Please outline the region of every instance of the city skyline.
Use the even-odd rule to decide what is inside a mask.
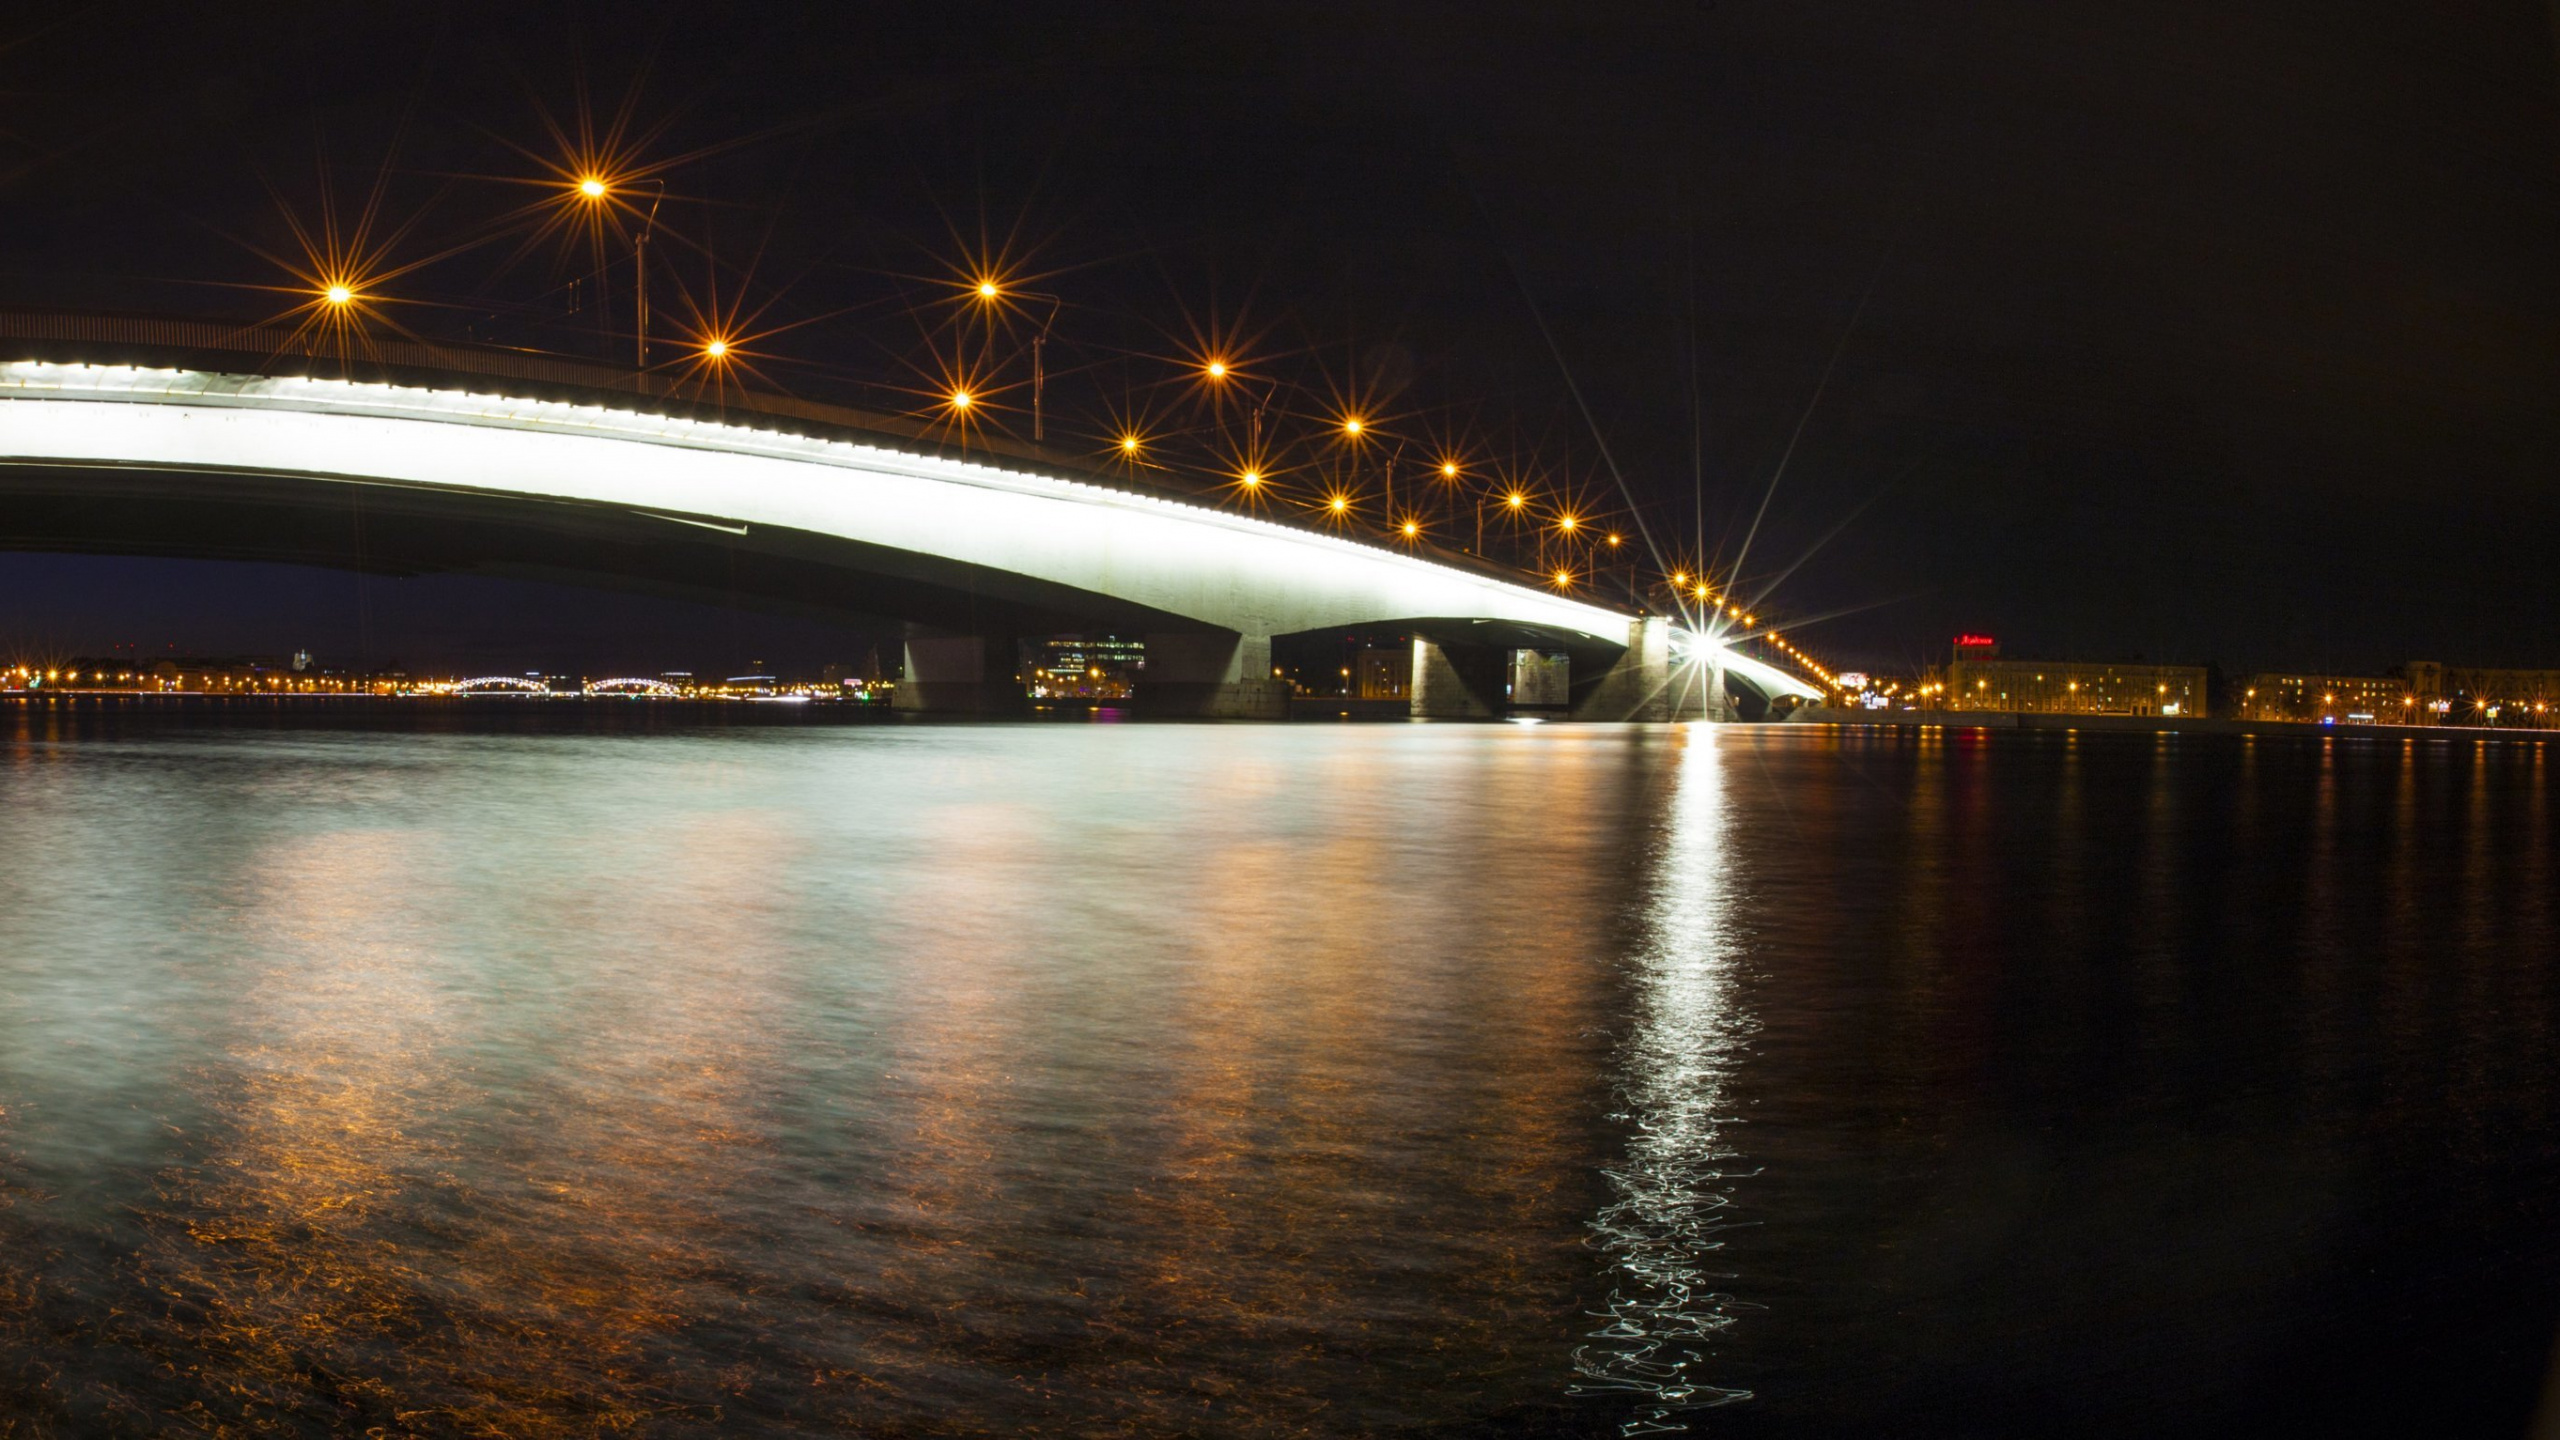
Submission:
[[[348,208],[387,174],[386,227],[421,219],[402,264],[525,198],[490,177],[537,174],[544,120],[630,111],[690,216],[689,297],[733,279],[789,331],[762,345],[781,384],[817,395],[912,383],[913,321],[894,309],[830,314],[961,259],[980,233],[1021,238],[1026,292],[1059,296],[1051,420],[1108,409],[1108,354],[1179,350],[1186,324],[1246,325],[1308,379],[1401,384],[1433,425],[1496,414],[1573,485],[1610,485],[1600,441],[1663,531],[1691,528],[1687,357],[1697,349],[1707,544],[1729,555],[1772,493],[1744,578],[1811,622],[1803,643],[1839,665],[1911,668],[1955,628],[1989,626],[2044,651],[2366,671],[2412,654],[2531,665],[2555,584],[2528,547],[2553,501],[2528,485],[2542,411],[2500,398],[2554,373],[2551,279],[2526,262],[2559,229],[2549,202],[2441,181],[2389,150],[2392,124],[2468,127],[2470,163],[2521,181],[2547,163],[2549,37],[2489,19],[2450,28],[2377,112],[2347,78],[2393,34],[2305,30],[2277,12],[2221,36],[2224,57],[2178,93],[2216,131],[2331,147],[2332,162],[2258,185],[2276,153],[2247,147],[2152,169],[2170,115],[2156,95],[2051,90],[2054,55],[2089,46],[2139,76],[2190,37],[2126,37],[2074,19],[2048,29],[1938,27],[1921,44],[1908,19],[1848,9],[1778,22],[1633,10],[1614,23],[1660,30],[1653,54],[1591,34],[1524,71],[1533,20],[1490,15],[1479,33],[1315,10],[1282,22],[1165,12],[1149,44],[1227,55],[1278,45],[1301,91],[1278,95],[1254,65],[1090,71],[1070,62],[1104,42],[1064,16],[1012,11],[964,50],[939,26],[892,31],[859,63],[897,70],[904,110],[884,120],[791,60],[793,36],[833,55],[833,17],[740,31],[719,74],[690,75],[676,59],[717,18],[674,10],[638,33],[592,12],[533,24],[465,10],[418,32],[383,16],[157,31],[107,65],[69,29],[28,35],[6,55],[32,104],[6,182],[27,224],[5,239],[9,301],[270,315],[278,217],[312,213],[320,174]],[[604,662],[615,632],[752,630],[741,651],[845,647],[762,614],[721,621],[679,606],[478,581],[364,581],[273,569],[6,557],[0,595],[22,641],[87,648],[187,615],[193,649],[245,648],[289,618],[334,649],[485,650],[448,617],[509,609],[541,615],[526,648]],[[553,344],[578,330],[547,253],[493,280],[468,257],[419,270],[395,318],[451,338],[544,307]],[[2491,348],[2445,329],[2470,290],[2494,286],[2511,321]],[[2347,285],[2325,306],[2306,287],[2377,263],[2407,278],[2399,291]],[[102,117],[216,117],[145,145]],[[1025,429],[1026,347],[1004,350],[1010,424]],[[2456,109],[2457,55],[2503,76]],[[2187,226],[2176,286],[2164,292],[2168,216]],[[1976,83],[1896,88],[1917,63]],[[1278,244],[1260,219],[1277,208],[1301,238]],[[2289,245],[2298,264],[2281,283],[2263,261]],[[1605,178],[1607,207],[1571,203]]]

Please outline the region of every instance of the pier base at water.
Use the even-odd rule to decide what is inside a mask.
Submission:
[[[1152,718],[1287,720],[1290,694],[1288,683],[1272,675],[1270,638],[1266,636],[1249,636],[1227,631],[1202,632],[1150,632],[1144,636],[1145,666],[1135,688],[1135,707],[1141,716]]]
[[[893,709],[904,712],[992,718],[1017,718],[1029,714],[1027,691],[1019,676],[1020,646],[1015,637],[957,636],[920,633],[906,637],[903,675],[894,692]]]
[[[1721,690],[1722,673],[1673,655],[1670,643],[1673,622],[1666,617],[1650,616],[1630,621],[1626,649],[1605,665],[1591,667],[1593,673],[1576,675],[1572,714],[1575,719],[1648,722],[1732,718]]]
[[[1441,644],[1418,636],[1414,638],[1409,714],[1416,719],[1476,719],[1497,717],[1505,711],[1510,651],[1490,645]]]

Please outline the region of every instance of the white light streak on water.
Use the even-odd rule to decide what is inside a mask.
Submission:
[[[1685,1430],[1682,1413],[1748,1398],[1750,1392],[1711,1385],[1700,1377],[1715,1338],[1744,1306],[1717,1286],[1732,1277],[1714,1268],[1740,1155],[1730,1142],[1727,1092],[1750,1028],[1733,995],[1741,950],[1720,755],[1712,726],[1683,727],[1681,754],[1630,959],[1632,1023],[1615,1056],[1617,1119],[1630,1133],[1625,1157],[1606,1173],[1615,1198],[1591,1223],[1594,1244],[1610,1257],[1612,1289],[1602,1325],[1575,1352],[1576,1394],[1624,1393],[1638,1401],[1622,1432],[1631,1435]]]

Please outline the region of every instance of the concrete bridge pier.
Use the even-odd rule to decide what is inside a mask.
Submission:
[[[1627,648],[1607,663],[1576,667],[1572,713],[1575,719],[1659,722],[1717,717],[1723,708],[1722,697],[1710,694],[1722,677],[1708,668],[1679,662],[1671,654],[1670,639],[1673,623],[1668,617],[1648,616],[1629,622]]]
[[[1029,714],[1028,693],[1019,676],[1020,648],[1016,636],[950,635],[915,629],[905,639],[904,674],[894,693],[893,708],[899,711],[994,718],[1014,718]]]
[[[1408,714],[1417,719],[1495,718],[1507,709],[1506,687],[1512,662],[1512,651],[1496,645],[1443,644],[1417,636],[1413,640],[1413,660]]]
[[[1285,720],[1289,713],[1289,685],[1272,674],[1270,638],[1227,631],[1151,632],[1144,635],[1145,665],[1136,687],[1135,703],[1140,715],[1152,718]]]
[[[1562,716],[1570,710],[1572,666],[1571,657],[1567,652],[1524,648],[1511,651],[1509,658],[1509,707],[1511,711]]]

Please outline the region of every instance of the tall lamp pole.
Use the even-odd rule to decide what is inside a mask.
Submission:
[[[664,197],[664,181],[654,182],[657,188],[642,229],[636,238],[634,251],[635,275],[636,360],[638,369],[645,372],[648,366],[647,353],[648,301],[646,287],[645,248],[653,231],[655,217]]]
[[[1029,295],[1025,298],[1049,300],[1050,308],[1033,345],[1033,399],[1034,442],[1038,443],[1044,440],[1043,415],[1043,399],[1045,384],[1044,355],[1045,341],[1057,317],[1062,302],[1054,295]]]

